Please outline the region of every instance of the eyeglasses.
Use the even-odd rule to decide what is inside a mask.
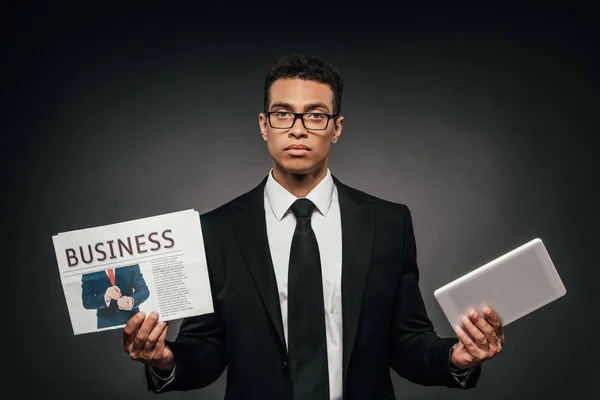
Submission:
[[[289,129],[293,127],[297,118],[301,118],[304,128],[308,130],[325,130],[328,126],[329,120],[338,116],[340,114],[328,114],[315,112],[301,113],[296,113],[285,111],[278,111],[276,112],[265,112],[269,121],[270,127],[278,129]]]

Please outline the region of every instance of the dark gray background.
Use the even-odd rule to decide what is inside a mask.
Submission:
[[[393,376],[399,398],[577,398],[593,389],[599,372],[597,297],[599,275],[596,255],[598,231],[597,191],[599,163],[597,154],[598,76],[598,28],[590,10],[574,8],[406,8],[370,2],[368,8],[297,3],[295,9],[212,4],[194,9],[166,5],[161,8],[12,6],[4,13],[5,79],[2,113],[2,240],[5,275],[3,328],[6,335],[4,387],[15,387],[24,394],[69,397],[77,393],[89,398],[148,398],[141,365],[130,361],[120,348],[121,330],[78,336],[72,334],[50,236],[59,232],[190,208],[206,212],[255,186],[270,168],[270,160],[257,126],[262,104],[262,79],[272,61],[291,51],[310,52],[336,65],[346,82],[342,111],[346,118],[343,135],[331,153],[331,169],[343,182],[375,195],[408,205],[413,212],[421,272],[421,286],[429,314],[441,336],[453,334],[432,294],[437,287],[535,237],[542,237],[568,290],[568,295],[507,327],[504,353],[485,365],[478,389],[470,391],[420,387]],[[165,395],[169,398],[222,398],[226,373],[218,382],[201,391]]]

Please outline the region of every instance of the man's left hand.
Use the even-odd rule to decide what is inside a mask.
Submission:
[[[504,335],[501,322],[495,312],[489,307],[484,308],[485,317],[481,315],[475,310],[470,310],[468,319],[466,316],[462,318],[463,327],[457,326],[455,330],[458,337],[459,341],[455,346],[452,356],[452,362],[457,368],[466,369],[474,367],[495,356],[501,352],[504,341]]]

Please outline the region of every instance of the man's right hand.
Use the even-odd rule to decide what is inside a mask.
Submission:
[[[157,323],[158,319],[158,313],[152,312],[145,320],[145,312],[139,312],[129,320],[124,329],[123,334],[123,349],[129,355],[132,360],[139,361],[146,364],[167,372],[173,371],[174,365],[173,354],[170,348],[164,343],[168,328],[168,322],[163,322]]]
[[[104,299],[106,303],[110,302],[111,299],[118,300],[121,296],[121,292],[119,287],[115,285],[108,288],[105,293],[104,298]]]

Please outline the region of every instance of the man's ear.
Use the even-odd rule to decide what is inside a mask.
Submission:
[[[268,133],[267,124],[268,124],[266,115],[264,113],[260,113],[259,116],[259,128],[264,141],[267,141],[268,137]]]
[[[332,143],[336,143],[339,139],[339,138],[342,133],[344,118],[343,116],[340,116],[335,119],[335,124],[332,139]]]

